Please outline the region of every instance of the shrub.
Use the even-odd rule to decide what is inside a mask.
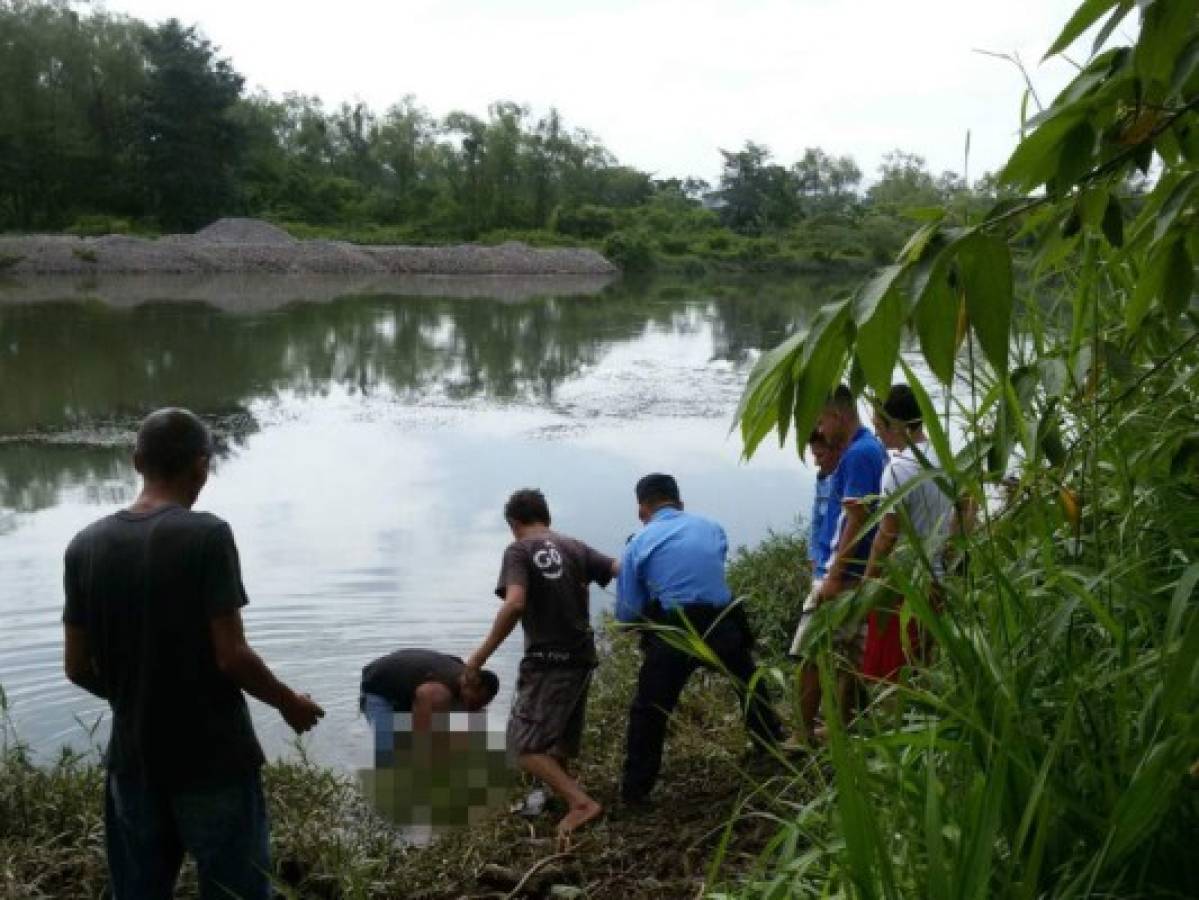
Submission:
[[[67,233],[79,236],[102,236],[112,234],[129,234],[133,229],[132,223],[128,219],[99,214],[87,214],[79,217],[66,229]]]
[[[650,240],[643,232],[628,230],[615,232],[607,237],[603,246],[603,252],[606,257],[624,270],[630,272],[645,271],[653,268],[653,255]]]
[[[578,207],[558,207],[551,216],[550,229],[559,233],[586,239],[596,239],[605,237],[618,229],[614,210],[603,206],[585,204]]]
[[[797,527],[793,530],[781,533],[771,531],[760,544],[751,548],[739,547],[733,555],[727,570],[727,578],[734,595],[744,600],[750,621],[766,658],[779,659],[786,653],[804,601],[812,583],[808,567],[806,535]]]
[[[690,241],[685,237],[673,235],[663,235],[658,237],[657,242],[662,251],[674,255],[683,255],[689,252],[690,248]]]

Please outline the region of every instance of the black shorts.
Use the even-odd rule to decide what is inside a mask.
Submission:
[[[525,658],[520,665],[515,699],[507,729],[507,747],[511,754],[547,753],[563,759],[577,756],[580,747],[592,670],[590,666],[553,665]]]

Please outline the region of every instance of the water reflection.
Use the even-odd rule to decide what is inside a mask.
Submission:
[[[53,431],[133,418],[170,401],[210,414],[246,407],[249,402],[284,390],[299,394],[319,394],[335,384],[365,395],[383,390],[414,400],[432,397],[552,400],[561,382],[597,360],[608,348],[655,328],[681,335],[710,322],[715,358],[741,362],[748,351],[775,343],[836,288],[835,282],[798,281],[700,286],[673,283],[621,284],[596,297],[552,298],[511,303],[477,299],[347,296],[325,304],[296,304],[274,312],[231,315],[202,304],[148,303],[124,310],[96,302],[0,303],[0,434]]]

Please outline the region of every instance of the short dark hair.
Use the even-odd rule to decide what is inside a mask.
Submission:
[[[639,503],[649,504],[656,503],[668,503],[677,504],[681,503],[681,497],[676,480],[671,475],[662,473],[651,473],[641,478],[636,484],[635,491],[636,498]]]
[[[164,408],[150,414],[142,421],[137,434],[135,452],[140,460],[142,474],[155,478],[172,479],[182,474],[201,457],[211,456],[213,452],[211,433],[202,420],[189,410],[178,408]]]
[[[545,495],[538,489],[526,488],[515,491],[506,502],[504,509],[504,515],[506,519],[523,525],[538,524],[551,525],[551,518]]]
[[[922,414],[915,394],[908,385],[901,383],[892,386],[886,399],[880,407],[887,420],[898,422],[910,427],[917,427],[922,425]]]
[[[849,387],[845,384],[841,382],[834,390],[830,392],[825,402],[825,406],[851,412],[857,414],[857,404],[855,396]]]
[[[479,672],[480,680],[487,692],[488,700],[489,704],[495,697],[499,691],[500,681],[497,675],[494,671],[488,669],[484,669]]]

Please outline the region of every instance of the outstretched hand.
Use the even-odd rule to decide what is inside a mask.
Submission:
[[[314,727],[320,719],[325,715],[325,711],[308,694],[293,694],[291,698],[280,711],[288,725],[298,734],[302,734]]]

